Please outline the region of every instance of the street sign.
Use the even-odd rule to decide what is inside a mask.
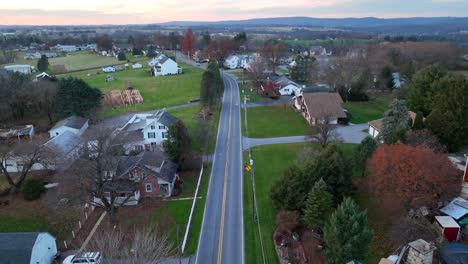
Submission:
[[[247,171],[251,171],[251,166],[247,165],[245,167],[246,172]]]

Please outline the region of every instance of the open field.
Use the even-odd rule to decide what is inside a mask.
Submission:
[[[272,237],[276,224],[275,225],[276,214],[269,197],[271,187],[275,181],[279,179],[284,171],[295,162],[301,150],[305,147],[311,147],[318,148],[318,145],[309,143],[296,143],[298,144],[275,145],[270,145],[252,148],[252,153],[254,161],[256,194],[260,226],[264,244],[266,259],[266,263],[274,264],[279,263],[276,254]],[[259,263],[264,263],[260,243],[260,238],[257,225],[253,220],[252,210],[253,211],[252,183],[250,173],[244,173],[244,211],[246,263],[250,264]],[[389,252],[383,252],[378,246],[376,242],[372,244],[369,254],[369,258],[366,263],[375,263],[379,260],[374,261],[376,257]],[[365,208],[372,210],[369,199],[359,193],[356,198],[358,203]],[[352,157],[355,144],[341,144],[345,156],[349,159]],[[369,212],[371,226],[379,220],[377,213],[374,210]],[[247,152],[244,152],[244,161],[247,162],[248,158]],[[380,230],[376,230],[376,237],[380,237]]]
[[[347,102],[343,104],[343,108],[347,109],[351,116],[351,123],[357,124],[366,123],[372,120],[378,119],[382,118],[385,111],[387,110],[392,98],[389,94],[384,96],[380,96],[373,98],[366,102]]]
[[[148,68],[136,69],[130,69],[110,74],[116,79],[111,82],[106,82],[106,78],[107,74],[100,74],[92,76],[86,75],[91,71],[80,72],[74,73],[69,75],[81,78],[93,87],[97,87],[104,93],[113,90],[119,90],[123,89],[126,82],[131,81],[137,90],[139,90],[144,99],[144,103],[139,105],[124,107],[103,109],[100,117],[108,117],[128,112],[138,112],[185,104],[192,100],[199,98],[200,85],[202,70],[186,65],[180,64],[184,70],[184,74],[179,75],[155,77],[151,76]],[[60,77],[65,77],[65,74]]]
[[[71,53],[66,56],[62,57],[52,58],[49,59],[50,67],[52,70],[54,65],[64,65],[68,71],[75,71],[84,69],[97,68],[105,66],[110,65],[125,63],[125,61],[119,61],[114,57],[108,57],[99,55],[95,53],[84,53],[86,54],[79,53],[77,54]]]
[[[311,128],[302,116],[294,111],[290,105],[275,105],[271,106],[253,107],[247,109],[248,131],[248,137],[253,138],[260,138],[277,137],[306,135],[311,132]],[[244,113],[245,109],[242,109],[242,117],[244,118]],[[242,125],[244,125],[243,121]]]

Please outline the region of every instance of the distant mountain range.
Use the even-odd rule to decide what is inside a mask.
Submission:
[[[402,27],[406,27],[406,30],[412,30],[416,32],[421,31],[425,31],[429,28],[436,31],[441,29],[445,32],[452,31],[468,30],[468,17],[425,17],[403,18],[393,18],[387,19],[371,17],[361,18],[323,18],[301,17],[278,17],[274,18],[264,18],[241,20],[232,20],[211,22],[197,21],[175,21],[157,24],[163,26],[182,26],[186,27],[191,26],[211,26],[215,27],[220,26],[229,26],[233,27],[238,26],[293,26],[298,27],[303,26],[312,27],[335,28],[343,28],[366,31],[372,32],[376,32],[394,31]]]

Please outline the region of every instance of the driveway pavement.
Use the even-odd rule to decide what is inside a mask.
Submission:
[[[291,136],[289,137],[263,138],[251,138],[243,137],[243,150],[245,150],[256,146],[276,144],[284,144],[295,143],[308,142],[313,140],[306,136]],[[340,142],[347,143],[353,143],[357,144],[361,142],[368,134],[362,131],[368,128],[368,124],[359,124],[355,125],[343,126],[338,126],[336,130],[339,138]]]

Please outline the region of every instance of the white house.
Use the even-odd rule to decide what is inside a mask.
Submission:
[[[256,54],[251,54],[253,55],[231,55],[226,58],[224,63],[224,67],[230,69],[234,69],[238,68],[247,69],[249,68],[251,63],[255,60],[256,56]]]
[[[177,118],[162,110],[147,114],[135,114],[123,127],[118,129],[119,133],[119,136],[124,137],[127,143],[125,147],[127,152],[133,151],[154,150],[157,145],[161,145],[163,141],[167,140],[167,136],[168,128],[177,121]]]
[[[141,63],[134,63],[132,66],[133,69],[139,69],[143,67]]]
[[[173,75],[182,73],[182,69],[178,67],[178,65],[175,61],[163,54],[162,54],[148,62],[148,65],[152,67],[151,72],[152,70],[152,75],[156,77],[156,76]]]
[[[52,264],[58,252],[56,244],[56,239],[50,234],[46,232],[33,232],[29,233],[0,233],[0,263],[37,264]]]
[[[301,89],[301,85],[298,84],[291,80],[288,76],[284,75],[279,75],[281,76],[277,76],[271,77],[271,79],[279,88],[279,93],[282,95],[287,95],[291,96],[294,95],[298,95]]]
[[[89,127],[89,121],[88,119],[76,116],[71,116],[67,118],[58,122],[53,128],[49,130],[49,134],[50,138],[52,138],[61,134],[65,132],[65,131],[69,131],[79,136],[83,134],[85,130]]]
[[[12,65],[4,66],[4,70],[5,69],[9,71],[17,72],[25,74],[30,74],[33,72],[34,68],[34,67],[30,65],[26,65],[19,64],[15,65]]]
[[[54,48],[54,49],[64,52],[74,52],[78,51],[78,47],[75,45],[62,45],[58,44],[52,48]]]
[[[115,67],[111,66],[106,66],[108,67],[104,67],[103,66],[102,71],[106,73],[114,72],[116,71]]]

